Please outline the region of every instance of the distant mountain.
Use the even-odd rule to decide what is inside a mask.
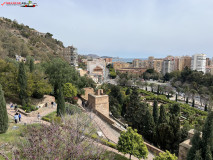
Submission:
[[[113,57],[105,56],[100,57],[103,58],[111,58]]]
[[[82,55],[85,56],[88,58],[91,58],[96,59],[94,58],[99,58],[101,57],[95,54],[90,54],[86,55]]]
[[[1,58],[10,57],[15,57],[15,55],[20,55],[24,57],[29,56],[34,56],[37,60],[48,59],[61,55],[62,51],[64,47],[62,42],[56,39],[52,38],[53,35],[50,33],[42,33],[26,25],[22,24],[18,24],[18,22],[14,20],[14,21],[11,20],[6,18],[0,17],[0,56]]]

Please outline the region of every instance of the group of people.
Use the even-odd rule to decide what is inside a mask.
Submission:
[[[11,103],[10,105],[10,109],[13,109],[13,107],[16,111],[18,108],[17,104],[15,104]]]
[[[21,114],[16,112],[14,116],[14,119],[15,123],[18,123],[18,121],[21,122]]]
[[[12,109],[14,108],[16,113],[15,112],[14,119],[15,123],[21,122],[21,117],[22,117],[20,113],[19,114],[17,108],[18,110],[18,106],[15,104],[11,103],[10,106],[11,110]],[[39,112],[38,112],[37,116],[39,123],[41,119],[41,116]],[[55,102],[51,102],[51,106],[53,107],[57,105],[56,104]],[[45,107],[48,107],[48,105],[49,104],[45,103]],[[37,106],[37,108],[41,108],[41,106]]]

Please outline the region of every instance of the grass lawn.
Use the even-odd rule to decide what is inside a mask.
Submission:
[[[13,120],[10,120],[9,127],[6,133],[2,134],[0,134],[0,146],[4,146],[4,144],[8,144],[7,146],[0,148],[0,152],[2,150],[7,151],[9,152],[5,154],[10,158],[12,157],[12,155],[10,151],[10,145],[11,147],[12,143],[15,143],[18,139],[19,137],[20,139],[21,135],[22,130],[26,127],[22,124],[16,124],[11,121]],[[1,155],[0,156],[0,160],[5,160]]]
[[[20,137],[21,132],[24,128],[25,126],[23,124],[19,124],[11,123],[10,121],[9,126],[9,127],[6,133],[2,134],[0,134],[0,145],[7,143],[12,143],[16,141],[18,137]]]

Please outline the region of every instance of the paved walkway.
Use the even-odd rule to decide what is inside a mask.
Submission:
[[[57,106],[51,107],[53,106],[49,104],[53,101],[55,101],[55,98],[53,96],[45,95],[41,103],[39,103],[39,100],[37,105],[42,107],[39,110],[39,111],[41,118],[54,111],[56,111]],[[22,114],[21,113],[22,119],[21,117],[21,122],[18,122],[23,124],[27,123],[25,124],[40,123],[49,124],[48,122],[41,120],[39,121],[37,117],[37,114],[36,114],[33,116],[28,117]],[[16,112],[15,112],[14,108],[12,109],[10,108],[10,104],[6,104],[7,108],[8,114],[13,118]],[[44,107],[46,103],[48,103],[48,107]]]
[[[120,135],[120,133],[113,129],[109,124],[104,121],[98,116],[92,112],[89,112],[84,109],[88,115],[92,118],[97,125],[98,127],[103,133],[105,137],[115,143],[117,143]],[[112,151],[119,154],[123,155],[123,154],[112,148],[104,145],[101,145],[107,150]],[[149,152],[147,160],[151,160],[155,157],[154,156],[151,152]],[[79,98],[78,103],[79,106],[83,108],[82,106],[82,102]],[[137,160],[139,159],[133,156],[132,157],[133,160]],[[125,155],[128,159],[129,157],[128,153],[127,155]]]

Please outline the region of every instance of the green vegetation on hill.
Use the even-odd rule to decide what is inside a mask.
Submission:
[[[16,54],[25,57],[29,56],[33,56],[37,60],[47,60],[51,58],[55,57],[61,54],[62,50],[64,47],[62,42],[52,38],[53,35],[49,33],[43,34],[40,33],[34,29],[30,28],[29,27],[22,24],[17,24],[19,23],[15,20],[13,21],[9,19],[6,18],[0,19],[0,57],[4,58],[9,57],[14,58]]]

